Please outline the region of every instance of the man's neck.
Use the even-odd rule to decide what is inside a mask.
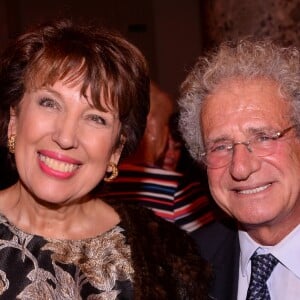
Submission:
[[[293,223],[283,224],[281,223],[277,225],[259,226],[248,226],[240,225],[240,229],[247,231],[250,237],[258,243],[265,246],[273,246],[277,244],[283,239],[299,225],[299,222],[295,222]]]

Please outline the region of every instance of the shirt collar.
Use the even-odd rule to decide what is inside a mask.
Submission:
[[[240,247],[241,251],[241,255],[240,259],[242,275],[245,276],[246,276],[246,274],[247,266],[249,262],[251,257],[256,250],[260,245],[253,240],[248,234],[246,231],[239,230],[238,234],[239,236]]]
[[[253,253],[258,249],[263,253],[270,253],[274,255],[280,262],[282,264],[292,272],[300,279],[300,262],[299,258],[300,248],[300,224],[295,229],[288,234],[285,238],[276,245],[267,247],[259,244],[252,239],[245,231],[239,230],[239,238],[241,250],[241,267],[242,275],[245,276],[246,274],[247,266]]]

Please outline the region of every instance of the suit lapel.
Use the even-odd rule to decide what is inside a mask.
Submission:
[[[239,259],[240,251],[238,235],[235,227],[225,225],[220,223],[215,223],[203,228],[192,234],[198,245],[201,255],[210,262],[213,268],[215,276],[212,286],[210,295],[211,299],[222,300],[237,300],[237,294],[239,270]]]

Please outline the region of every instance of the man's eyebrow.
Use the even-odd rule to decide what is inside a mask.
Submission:
[[[271,132],[276,132],[277,130],[272,127],[268,126],[261,126],[257,127],[250,127],[245,130],[245,134],[253,134]],[[229,141],[233,141],[234,139],[233,137],[227,134],[223,134],[223,135],[213,138],[208,138],[206,144],[212,144],[220,142]]]
[[[267,126],[261,126],[259,127],[251,127],[246,130],[247,133],[254,134],[260,133],[271,132],[273,131],[274,132],[278,130],[273,128],[275,127]]]
[[[217,138],[212,138],[208,139],[206,144],[211,144],[227,141],[231,141],[234,139],[228,135],[222,135],[224,136],[215,137]]]

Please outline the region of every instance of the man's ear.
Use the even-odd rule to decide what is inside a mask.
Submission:
[[[9,138],[11,135],[15,135],[17,130],[16,131],[17,123],[17,118],[16,109],[11,107],[10,110],[10,118],[8,126],[8,131],[7,133]]]
[[[110,162],[112,162],[116,164],[117,165],[120,159],[124,146],[126,142],[126,137],[123,135],[121,135],[120,138],[120,140],[118,144],[113,152],[111,156]]]

